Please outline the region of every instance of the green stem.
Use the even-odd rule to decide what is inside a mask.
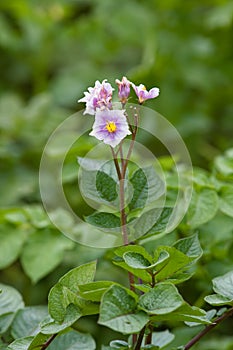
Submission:
[[[203,330],[199,333],[193,338],[185,345],[184,350],[188,350],[194,345],[204,336],[210,331],[214,328],[220,323],[224,320],[233,315],[233,307],[227,311],[227,312],[220,316],[216,319],[215,319],[214,323],[213,323],[209,325]]]

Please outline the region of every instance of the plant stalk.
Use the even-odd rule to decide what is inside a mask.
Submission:
[[[193,338],[185,345],[184,350],[188,350],[193,346],[204,336],[210,331],[223,321],[229,317],[233,315],[233,307],[232,307],[225,313],[217,318],[213,323],[209,325],[203,330],[199,333]]]
[[[47,342],[42,345],[41,350],[44,350],[48,348],[48,347],[56,337],[58,334],[57,332],[56,334],[54,334],[49,338]]]
[[[140,350],[141,348],[141,346],[143,339],[146,327],[145,325],[140,332],[138,338],[135,348],[135,350]]]

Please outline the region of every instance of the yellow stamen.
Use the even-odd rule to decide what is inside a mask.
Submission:
[[[144,86],[143,84],[142,90],[146,90],[145,84]]]
[[[109,121],[108,123],[107,121],[106,128],[110,133],[111,133],[115,132],[117,128],[116,124],[114,123],[116,122]]]

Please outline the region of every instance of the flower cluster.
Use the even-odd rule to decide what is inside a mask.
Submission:
[[[159,89],[155,87],[147,91],[145,86],[141,84],[138,86],[131,82],[124,76],[122,80],[116,79],[116,83],[118,86],[118,97],[122,105],[122,109],[113,109],[112,102],[112,95],[114,90],[111,85],[106,79],[101,82],[96,81],[94,87],[89,87],[87,92],[84,92],[84,97],[77,102],[85,102],[86,104],[85,114],[95,115],[95,121],[90,135],[95,137],[112,147],[116,147],[126,136],[131,134],[131,132],[127,120],[126,114],[124,107],[128,100],[131,85],[137,96],[139,104],[141,104],[145,101],[157,97],[159,94]]]

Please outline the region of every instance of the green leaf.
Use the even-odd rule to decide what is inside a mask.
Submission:
[[[77,292],[77,286],[92,282],[95,276],[96,270],[96,261],[93,261],[79,266],[71,270],[59,279],[59,283],[60,283],[68,288],[73,292]]]
[[[180,251],[173,247],[163,246],[159,246],[155,252],[155,261],[158,260],[162,252],[166,251],[169,255],[169,257],[163,260],[157,264],[156,269],[156,280],[158,281],[162,281],[164,280],[173,278],[173,276],[179,272],[183,272],[184,269],[187,268],[194,259],[186,255]]]
[[[137,233],[135,233],[135,237],[139,237],[139,238],[145,234],[150,235],[166,231],[166,228],[170,218],[173,208],[167,207],[166,207],[162,209],[160,208],[155,208],[148,211],[142,214],[136,221],[134,225],[134,228]]]
[[[135,245],[130,245],[126,246],[120,247],[115,250],[115,253],[117,256],[113,261],[114,264],[128,271],[129,271],[137,277],[142,279],[142,280],[146,282],[151,283],[152,278],[150,274],[148,272],[141,269],[131,267],[125,262],[123,257],[125,253],[136,253],[142,255],[144,259],[145,259],[152,262],[152,258],[150,254],[141,246]]]
[[[8,225],[1,225],[0,232],[0,242],[1,240],[0,249],[0,269],[6,268],[8,266],[14,262],[18,257],[21,252],[23,246],[27,237],[27,230],[21,228],[17,228],[17,229],[12,226]]]
[[[80,297],[78,294],[79,288],[78,290],[79,285],[82,285],[86,283],[92,282],[94,278],[96,269],[96,262],[92,262],[82,265],[70,271],[62,277],[59,281],[50,291],[48,300],[49,308],[49,313],[57,322],[61,322],[65,319],[67,308],[70,304],[74,304],[77,308],[77,312],[80,312],[81,315],[92,314],[98,312],[98,306],[95,304]]]
[[[77,157],[78,164],[84,169],[89,171],[93,171],[101,169],[104,165],[104,160],[93,159],[85,157]]]
[[[160,348],[162,348],[169,344],[171,342],[172,342],[175,337],[169,330],[164,330],[166,331],[154,332],[152,334],[152,344],[159,347]]]
[[[205,297],[204,300],[211,305],[216,306],[228,305],[232,305],[233,304],[233,300],[225,296],[217,294],[213,294]]]
[[[96,281],[98,282],[93,282],[81,285],[79,285],[80,296],[83,298],[88,300],[100,302],[101,299],[104,292],[116,282],[106,281]]]
[[[136,296],[129,290],[121,286],[113,285],[107,290],[103,296],[100,308],[100,315],[98,323],[102,325],[106,326],[116,331],[121,332],[126,334],[137,333],[145,326],[149,319],[147,315],[143,312],[137,310],[137,303]]]
[[[218,210],[219,205],[218,200],[218,196],[215,190],[208,189],[206,188],[202,188],[199,192],[193,191],[192,199],[191,202],[187,215],[188,224],[189,224],[191,228],[195,228],[211,220],[216,214]]]
[[[214,309],[207,311],[204,317],[203,318],[209,321],[211,321],[216,315],[216,310]],[[199,321],[193,322],[185,321],[185,324],[189,326],[189,327],[193,327],[198,326],[202,324],[203,323]]]
[[[116,186],[117,184],[114,179],[104,172],[102,171],[98,171],[96,175],[96,188],[101,198],[109,202],[111,202],[118,198],[118,194],[116,190]]]
[[[136,170],[130,180],[134,190],[132,199],[129,205],[129,209],[131,210],[145,207],[146,203],[150,203],[154,201],[160,197],[164,193],[165,189],[163,182],[156,172],[154,168],[152,166]]]
[[[177,249],[182,252],[186,255],[192,258],[198,258],[202,255],[203,251],[202,251],[198,237],[198,235],[196,234],[192,235],[192,236],[178,240],[173,246]]]
[[[24,338],[18,339],[11,343],[7,348],[7,350],[28,350],[29,347],[33,339],[33,338],[31,335],[30,337],[26,337]]]
[[[30,344],[30,346],[26,349],[29,350],[36,350],[41,348],[42,344],[44,344],[48,341],[51,336],[52,335],[45,335],[41,333],[38,333],[33,339]]]
[[[226,176],[232,175],[233,173],[233,158],[231,157],[223,156],[219,156],[215,158],[215,166],[218,171],[222,174]]]
[[[0,298],[0,334],[4,333],[8,328],[13,320],[14,316],[15,313],[20,309],[24,307],[24,303],[23,302],[22,297],[18,291],[12,287],[2,284],[0,284],[0,291],[1,289]]]
[[[148,260],[141,254],[134,252],[126,252],[125,254],[124,252],[123,258],[127,265],[133,268],[138,269],[145,269],[151,266],[151,262]]]
[[[28,221],[27,220],[24,210],[21,208],[9,208],[5,210],[5,209],[1,210],[2,214],[3,213],[5,220],[11,223],[16,224],[22,224]]]
[[[114,340],[110,342],[110,347],[114,348],[115,349],[128,349],[129,347],[128,343],[124,341],[120,340]]]
[[[118,194],[116,188],[116,186],[118,179],[115,167],[113,161],[107,161],[84,158],[78,158],[79,163],[81,166],[81,175],[79,179],[81,188],[84,196],[96,202],[106,204],[113,201],[118,198]]]
[[[6,314],[10,312],[15,312],[24,307],[24,303],[21,294],[14,288],[0,283],[0,291],[1,289],[0,298],[0,315],[2,315]]]
[[[225,274],[225,275],[214,278],[212,282],[213,282],[213,288],[216,293],[227,298],[231,299],[232,302],[233,300],[233,271],[231,271]]]
[[[38,205],[32,205],[24,208],[24,210],[26,213],[33,226],[37,228],[43,228],[51,225],[51,223],[43,208],[44,207],[42,207]]]
[[[93,338],[90,334],[86,333],[81,333],[77,331],[73,330],[69,332],[64,334],[58,335],[49,346],[49,350],[95,350],[96,346],[95,342]]]
[[[197,185],[197,187],[201,187],[210,188],[214,189],[214,185],[211,181],[209,174],[206,170],[199,168],[193,168],[192,173],[192,179],[193,183]]]
[[[155,315],[150,319],[155,322],[173,321],[192,322],[196,322],[204,324],[210,324],[211,322],[207,319],[205,311],[196,307],[192,306],[191,306],[187,303],[183,301],[183,304],[178,308],[174,311],[170,313],[158,315]]]
[[[129,205],[130,210],[138,208],[144,208],[145,205],[148,197],[148,185],[146,176],[143,170],[141,169],[137,169],[139,170],[135,171],[130,181],[133,186],[134,191],[132,199]]]
[[[92,225],[97,226],[103,228],[110,228],[108,229],[114,228],[118,228],[118,230],[121,226],[121,223],[120,218],[115,215],[111,213],[105,212],[96,212],[89,216],[87,216],[85,217],[85,221]]]
[[[33,336],[40,332],[39,324],[48,314],[47,307],[43,306],[33,306],[31,307],[26,307],[18,311],[15,317],[11,327],[11,335],[12,335],[14,339],[21,338],[29,336]]]
[[[75,244],[70,240],[57,231],[43,229],[31,235],[27,241],[27,243],[24,247],[22,252],[21,259],[22,265],[26,273],[34,283],[41,279],[54,269],[62,260],[66,249],[71,249]]]
[[[8,313],[7,313],[0,315],[0,334],[4,334],[8,329],[12,323],[15,315],[14,312],[10,312]]]
[[[220,198],[220,203],[219,207],[222,212],[229,216],[233,217],[233,186],[222,186],[219,194]]]
[[[49,316],[44,319],[40,324],[40,329],[41,333],[46,334],[53,334],[58,333],[64,330],[69,327],[74,323],[82,316],[75,306],[73,304],[69,304],[71,305],[68,305],[64,319],[64,321],[60,323],[55,321]]]
[[[132,253],[137,253],[141,255],[147,260],[151,262],[152,262],[152,257],[143,246],[136,245],[130,244],[131,245],[123,246],[122,246],[116,249],[114,252],[116,255],[122,258],[124,254],[129,252]]]
[[[174,285],[170,283],[160,283],[148,292],[141,296],[139,300],[139,305],[141,309],[145,311],[149,314],[156,314],[160,315],[169,313],[175,310],[180,307],[183,303],[183,299]]]

